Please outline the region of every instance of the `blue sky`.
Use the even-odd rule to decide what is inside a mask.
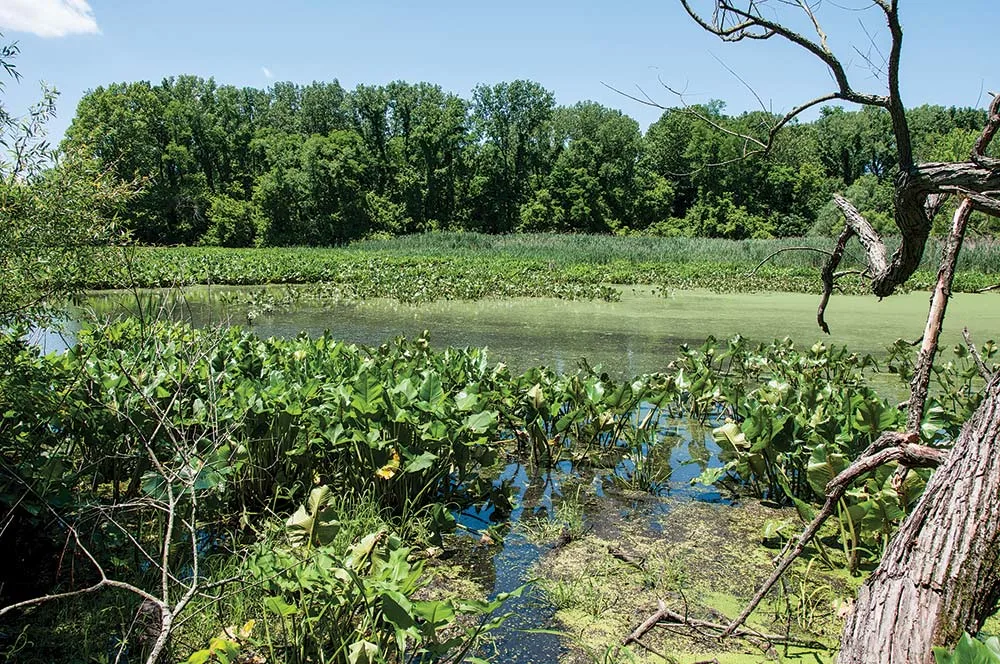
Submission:
[[[353,0],[283,0],[0,0],[0,28],[5,41],[16,40],[22,51],[17,63],[24,80],[7,85],[2,101],[10,109],[20,113],[39,97],[39,80],[60,90],[59,116],[50,127],[53,138],[61,138],[86,90],[115,81],[152,80],[185,73],[215,78],[219,83],[264,87],[282,79],[300,83],[337,78],[347,88],[396,80],[429,81],[468,99],[475,84],[527,78],[545,85],[562,105],[588,99],[621,109],[646,126],[661,114],[605,88],[602,82],[634,92],[637,85],[668,107],[679,103],[657,80],[686,91],[689,102],[723,99],[731,113],[760,107],[756,99],[725,67],[738,73],[774,111],[784,111],[805,100],[833,89],[823,66],[799,50],[777,41],[726,44],[700,31],[675,0],[613,2],[548,0],[492,2]],[[986,91],[1000,88],[993,35],[1000,20],[1000,3],[995,0],[902,0],[900,12],[905,34],[902,73],[905,104],[985,105]],[[878,92],[884,87],[854,48],[866,54],[872,49],[866,30],[884,50],[887,35],[881,15],[862,0],[824,0],[817,11],[835,51],[847,62],[856,88]]]

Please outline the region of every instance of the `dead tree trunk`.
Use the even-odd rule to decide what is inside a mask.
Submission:
[[[996,377],[989,383],[984,401],[965,426],[946,463],[934,473],[919,503],[889,545],[881,563],[860,591],[854,612],[848,619],[841,641],[840,664],[912,664],[933,662],[932,645],[955,643],[964,629],[976,634],[986,618],[996,610],[1000,589],[1000,378]]]
[[[888,547],[880,566],[864,585],[842,637],[840,661],[845,664],[912,664],[933,662],[932,645],[954,645],[964,629],[975,633],[985,618],[995,610],[1000,590],[1000,377],[990,377],[981,407],[966,425],[945,464],[936,471],[920,502]],[[827,332],[824,313],[838,275],[836,271],[848,240],[857,236],[868,260],[867,272],[873,294],[881,298],[890,295],[918,268],[934,218],[946,196],[956,196],[963,200],[959,215],[966,216],[973,210],[1000,217],[1000,160],[987,154],[987,148],[1000,129],[1000,94],[994,94],[986,124],[967,162],[918,163],[914,156],[908,122],[898,86],[903,33],[898,14],[898,0],[873,0],[872,9],[884,14],[891,39],[884,68],[888,94],[859,93],[849,81],[848,70],[831,48],[816,11],[820,4],[801,1],[735,3],[731,0],[705,0],[706,12],[695,11],[696,0],[678,0],[700,27],[727,42],[778,38],[795,45],[824,64],[834,83],[834,91],[801,104],[776,121],[764,135],[734,133],[705,118],[707,124],[745,139],[745,155],[770,152],[777,132],[805,110],[834,99],[886,109],[890,118],[898,154],[898,174],[895,181],[894,219],[902,241],[891,257],[883,239],[848,200],[835,197],[847,224],[823,273],[824,293],[816,319]],[[914,381],[906,434],[917,437],[931,362],[936,351],[936,334],[926,343],[920,359],[927,371]],[[939,330],[950,288],[950,278],[939,283],[928,324]],[[815,36],[796,31],[778,20],[778,10],[790,8]],[[961,244],[962,228],[952,234],[958,243],[949,246],[952,268]],[[725,630],[732,634],[749,611]],[[812,536],[808,529],[799,545]]]

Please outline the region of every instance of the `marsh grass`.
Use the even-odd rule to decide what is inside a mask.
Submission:
[[[131,249],[128,270],[112,261],[93,261],[77,286],[92,289],[217,285],[316,284],[313,295],[325,300],[387,298],[405,302],[523,297],[617,300],[621,293],[608,285],[649,285],[668,290],[708,289],[717,292],[820,292],[820,270],[834,242],[827,238],[798,238],[736,241],[704,238],[669,238],[539,234],[497,236],[450,232],[367,240],[339,248],[294,248],[231,249],[207,247],[142,247]],[[957,292],[977,290],[1000,282],[1000,241],[980,238],[967,241],[953,289]],[[918,271],[902,289],[928,289],[934,284],[941,244],[932,239]],[[842,268],[861,269],[863,256],[856,242],[850,244]],[[868,293],[865,281],[847,277],[838,284],[848,293]]]
[[[537,517],[521,521],[517,526],[528,540],[535,544],[552,544],[557,542],[561,539],[572,541],[581,538],[586,533],[585,509],[581,496],[582,487],[577,487],[574,493],[566,493],[555,507],[551,518],[545,517]]]
[[[347,252],[383,252],[398,255],[450,257],[454,256],[487,257],[507,257],[551,261],[560,265],[576,263],[609,264],[619,261],[634,263],[715,263],[755,265],[780,250],[785,250],[768,261],[774,266],[820,268],[834,245],[834,238],[812,236],[796,238],[732,240],[716,238],[660,237],[571,234],[537,234],[494,235],[466,232],[438,232],[381,239],[362,240],[349,246]],[[964,244],[959,269],[990,273],[1000,272],[1000,241],[993,238],[972,238]],[[936,270],[943,242],[936,238],[931,238],[921,264],[921,270]],[[842,266],[862,267],[863,253],[856,240],[851,240]],[[886,240],[891,251],[898,246],[899,239],[890,237]],[[806,251],[786,251],[794,247],[808,247]]]

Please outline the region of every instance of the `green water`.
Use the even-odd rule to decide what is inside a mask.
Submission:
[[[582,357],[614,374],[627,376],[664,369],[682,343],[701,343],[710,334],[722,339],[738,333],[751,340],[764,341],[787,336],[804,346],[821,339],[851,347],[855,352],[879,354],[897,338],[916,339],[922,332],[928,304],[928,293],[901,295],[881,301],[868,297],[834,296],[826,316],[834,334],[826,338],[815,324],[816,296],[793,294],[725,295],[687,290],[662,297],[647,289],[626,289],[617,303],[536,299],[492,300],[405,305],[386,300],[337,303],[325,306],[299,304],[287,311],[256,317],[253,327],[260,336],[318,334],[327,329],[341,339],[375,346],[396,335],[416,336],[429,329],[433,345],[488,346],[495,361],[504,361],[517,371],[541,364],[572,371]],[[118,292],[93,295],[87,306],[102,315],[165,306],[170,316],[189,319],[195,324],[246,323],[246,307],[226,303],[232,288],[204,287],[181,291],[143,293],[139,298]],[[553,627],[554,608],[533,593],[510,607],[519,617],[495,634],[504,661],[555,661],[566,645],[551,633],[518,631],[518,627]],[[1000,312],[995,295],[957,295],[950,304],[943,344],[959,343],[962,326],[968,326],[977,342],[996,337],[1000,327]],[[492,574],[493,593],[512,590],[534,573],[534,564],[550,550],[530,544],[515,531],[485,564]],[[504,469],[520,492],[512,519],[517,520],[525,508],[541,508],[539,514],[549,514],[557,484],[568,477],[579,483],[577,470],[561,467],[544,479],[528,478],[518,465]],[[679,423],[680,447],[671,454],[671,494],[675,500],[719,500],[715,490],[691,486],[690,480],[701,471],[684,448],[694,440],[694,433]],[[712,455],[710,465],[719,465],[712,439],[701,430],[702,444]],[[547,500],[528,500],[529,483],[532,491],[548,491]],[[615,487],[610,477],[595,484],[603,500],[605,484]],[[885,390],[893,397],[906,398],[898,384]],[[463,512],[456,517],[464,523],[471,517]],[[473,530],[487,522],[467,522]]]
[[[654,294],[649,288],[624,288],[620,302],[574,301],[529,298],[505,300],[445,301],[410,306],[387,300],[296,305],[286,311],[256,317],[253,327],[260,336],[289,336],[304,332],[315,335],[328,328],[339,339],[376,346],[397,335],[416,336],[429,329],[433,346],[487,346],[494,361],[503,361],[517,371],[540,364],[563,370],[574,370],[582,357],[621,377],[664,369],[682,343],[700,344],[709,334],[721,339],[738,334],[758,342],[788,336],[802,346],[821,340],[846,346],[858,353],[884,354],[886,347],[898,338],[917,339],[923,331],[929,294],[922,292],[894,296],[881,301],[869,296],[833,296],[826,316],[833,335],[825,336],[814,321],[818,296],[805,294],[721,294],[699,291],[676,291],[665,297]],[[187,318],[199,325],[229,322],[246,325],[246,306],[227,304],[225,295],[234,291],[233,287],[198,287],[168,294],[154,291],[144,292],[141,305],[147,308],[168,301],[174,316]],[[967,326],[978,343],[1000,334],[1000,311],[995,294],[958,294],[950,301],[943,341],[944,347],[960,342],[962,326]],[[100,315],[137,307],[135,297],[118,293],[96,294],[89,303]]]

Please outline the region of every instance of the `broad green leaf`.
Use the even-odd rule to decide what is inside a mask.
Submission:
[[[602,382],[599,381],[592,384],[588,384],[585,389],[588,400],[591,404],[599,404],[603,399],[605,392],[605,388]]]
[[[272,596],[264,599],[264,608],[269,611],[281,617],[285,617],[296,614],[298,610],[295,606],[288,603],[282,598],[277,596]]]
[[[340,528],[340,524],[336,517],[335,509],[332,505],[333,495],[328,485],[312,488],[306,505],[300,507],[286,522],[286,531],[292,544],[297,546],[323,544],[330,542],[336,535]]]
[[[384,389],[376,377],[371,374],[368,370],[363,370],[355,379],[351,393],[351,405],[363,413],[373,413],[382,403],[382,397]]]
[[[846,456],[832,451],[825,445],[817,445],[812,452],[807,467],[807,479],[812,489],[819,496],[826,496],[826,486],[841,472],[849,465]]]
[[[439,457],[429,452],[423,452],[423,453],[409,461],[404,468],[404,473],[414,473],[422,471],[433,466]]]
[[[420,400],[432,406],[436,406],[442,402],[445,396],[443,391],[441,379],[439,375],[435,373],[429,373],[419,387],[418,394]]]
[[[418,626],[411,612],[412,608],[411,603],[407,598],[397,591],[391,590],[386,590],[381,594],[382,608],[387,620],[399,629],[408,629]]]
[[[744,451],[749,449],[750,445],[740,428],[735,422],[731,421],[712,430],[712,435],[715,442],[721,445],[728,445],[729,448],[735,451]]]
[[[1000,664],[1000,656],[987,645],[972,637],[968,633],[964,633],[952,654],[946,648],[935,647],[933,651],[937,664]]]
[[[192,653],[188,659],[186,660],[187,664],[204,664],[210,661],[213,655],[212,651],[208,649],[204,649]]]
[[[455,404],[457,409],[461,411],[470,411],[476,409],[480,402],[480,395],[473,393],[468,393],[463,390],[455,397]]]
[[[497,421],[499,415],[497,411],[483,411],[469,415],[466,419],[462,427],[475,433],[483,433],[493,428]]]
[[[363,640],[348,645],[348,664],[376,664],[378,661],[378,646],[374,643]]]

